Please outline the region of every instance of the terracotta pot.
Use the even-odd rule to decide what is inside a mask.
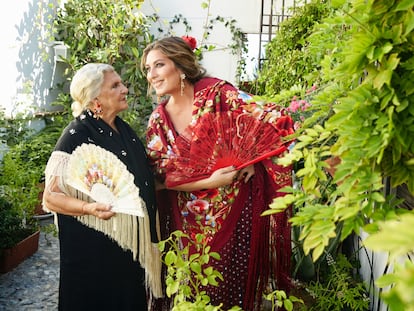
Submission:
[[[36,232],[24,239],[14,246],[10,248],[0,250],[0,273],[5,273],[11,271],[27,258],[34,254],[38,249],[39,243],[39,239],[40,231],[36,231]]]

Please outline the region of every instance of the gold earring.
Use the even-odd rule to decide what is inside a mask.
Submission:
[[[180,76],[181,81],[180,82],[181,92],[181,96],[185,95],[184,94],[184,90],[185,86],[184,80],[186,77],[186,76],[183,72]]]

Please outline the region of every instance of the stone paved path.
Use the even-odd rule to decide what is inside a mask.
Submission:
[[[23,262],[13,270],[5,274],[0,274],[0,311],[33,311],[42,310],[53,311],[57,310],[59,275],[59,250],[58,239],[49,233],[41,232],[39,239],[39,248],[37,252]]]

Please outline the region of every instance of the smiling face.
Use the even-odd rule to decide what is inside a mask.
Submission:
[[[128,90],[122,81],[119,75],[115,72],[104,72],[104,80],[102,84],[100,93],[97,97],[97,104],[101,106],[103,113],[102,119],[110,119],[117,115],[118,113],[127,109],[128,107],[127,98]]]
[[[148,54],[146,59],[145,66],[148,81],[154,89],[157,95],[157,96],[172,95],[180,93],[180,85],[181,81],[180,77],[181,71],[175,66],[174,62],[164,55],[161,51],[157,49],[152,49]]]

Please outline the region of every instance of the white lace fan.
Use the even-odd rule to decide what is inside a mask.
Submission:
[[[139,195],[139,189],[134,182],[134,177],[128,170],[124,163],[117,158],[114,154],[96,145],[85,143],[75,149],[69,158],[67,173],[67,183],[76,189],[88,195],[97,202],[108,204],[112,205],[112,211],[137,216],[144,217],[143,207],[145,209],[145,203]]]

